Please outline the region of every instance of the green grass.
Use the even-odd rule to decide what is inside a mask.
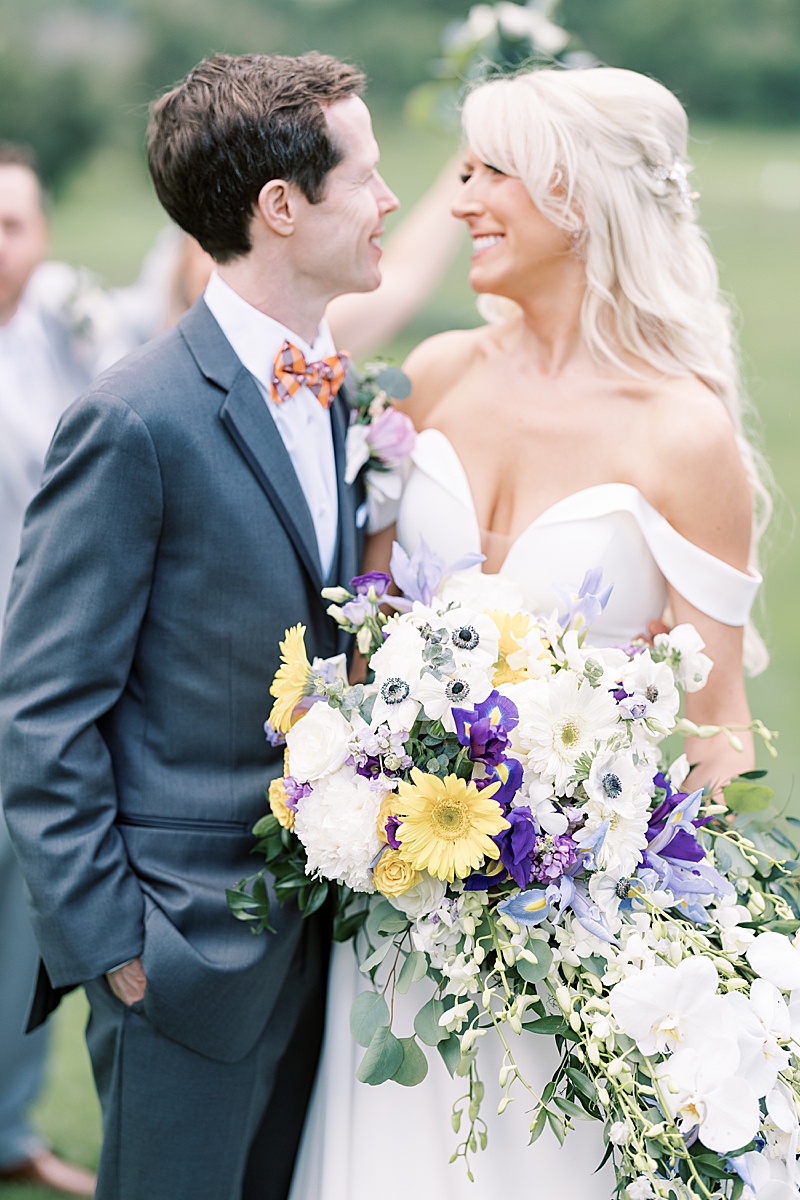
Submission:
[[[741,333],[749,390],[760,418],[764,443],[779,488],[778,511],[764,556],[767,579],[765,615],[761,622],[774,658],[767,673],[750,684],[751,708],[781,734],[781,756],[770,773],[779,799],[800,810],[798,731],[800,727],[800,637],[795,598],[800,578],[797,543],[792,540],[795,516],[800,509],[800,404],[800,339],[797,320],[800,309],[800,242],[798,212],[771,207],[760,191],[764,168],[773,161],[800,164],[800,132],[764,131],[704,128],[696,132],[695,157],[702,216],[720,263],[725,287],[735,296],[741,319]],[[109,282],[120,284],[133,280],[143,256],[164,221],[141,166],[108,151],[76,182],[54,214],[53,254],[94,268]],[[91,1166],[97,1160],[98,1118],[80,1033],[85,1011],[80,997],[71,997],[58,1020],[53,1074],[37,1115],[57,1150]],[[375,122],[383,151],[383,172],[406,206],[419,195],[454,147],[445,139],[408,133],[394,120]],[[389,351],[398,359],[423,336],[445,328],[478,323],[473,301],[466,284],[467,245],[436,295]],[[51,1193],[0,1186],[1,1196],[42,1200]]]
[[[100,1114],[83,1035],[88,1009],[84,994],[80,991],[69,996],[63,1001],[54,1020],[53,1047],[48,1084],[34,1111],[34,1122],[50,1142],[55,1153],[90,1168],[96,1167],[100,1141]],[[0,1184],[0,1196],[5,1200],[50,1200],[60,1194],[49,1189],[24,1185]]]

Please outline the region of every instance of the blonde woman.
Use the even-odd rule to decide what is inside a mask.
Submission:
[[[708,686],[687,699],[688,716],[699,724],[747,725],[750,721],[743,680],[743,660],[758,668],[766,655],[747,618],[759,582],[754,547],[769,503],[742,427],[742,401],[729,314],[720,296],[716,268],[696,219],[686,160],[687,118],[676,98],[658,83],[630,72],[602,68],[568,72],[543,70],[482,84],[466,99],[463,186],[453,209],[473,237],[470,284],[481,297],[489,323],[478,329],[445,333],[420,345],[406,364],[415,386],[408,408],[420,433],[397,524],[373,538],[370,566],[386,565],[392,536],[410,553],[422,538],[449,563],[468,550],[484,552],[482,570],[522,587],[528,609],[549,611],[558,604],[557,585],[579,585],[587,569],[599,566],[615,590],[590,634],[601,644],[623,644],[660,620],[696,626],[714,663]],[[525,1092],[502,1118],[491,1117],[489,1150],[475,1156],[476,1187],[469,1185],[460,1166],[448,1166],[450,1105],[459,1092],[436,1062],[420,1088],[366,1088],[352,1081],[358,1054],[343,1051],[354,982],[341,952],[334,959],[329,1032],[301,1172],[314,1155],[318,1169],[294,1200],[365,1200],[376,1184],[385,1200],[414,1193],[449,1200],[489,1196],[512,1181],[520,1195],[550,1200],[611,1200],[614,1173],[593,1174],[604,1152],[601,1128],[578,1127],[562,1150],[546,1135],[528,1149]],[[738,752],[722,736],[686,744],[695,784],[717,785],[753,765],[751,740]],[[517,1051],[525,1077],[539,1092],[555,1065],[537,1039],[524,1035]],[[496,1070],[487,1038],[481,1052],[487,1114],[497,1111]]]

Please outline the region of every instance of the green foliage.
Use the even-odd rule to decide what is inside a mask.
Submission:
[[[405,1056],[403,1045],[391,1032],[388,1026],[379,1026],[375,1031],[368,1048],[357,1071],[357,1077],[360,1082],[374,1086],[389,1080],[402,1068]]]

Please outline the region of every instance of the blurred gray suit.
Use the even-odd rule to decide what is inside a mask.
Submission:
[[[93,1011],[87,1037],[104,1108],[105,1135],[98,1194],[103,1200],[236,1200],[241,1196],[267,1200],[285,1195],[313,1072],[324,1003],[325,949],[320,922],[302,923],[294,908],[274,908],[275,933],[256,937],[226,911],[224,888],[256,869],[250,828],[264,808],[264,783],[281,770],[281,751],[268,747],[262,730],[279,641],[289,623],[305,623],[310,654],[331,655],[342,648],[340,635],[325,613],[315,529],[300,485],[263,398],[201,300],[178,326],[100,377],[65,416],[50,450],[42,488],[29,509],[0,658],[0,778],[10,830],[33,897],[33,919],[44,962],[36,1011],[43,1016],[61,990],[86,981]],[[330,411],[338,472],[339,538],[331,578],[345,581],[357,572],[359,553],[355,516],[360,487],[343,485],[346,403],[339,397]],[[144,1004],[125,1009],[103,980],[104,972],[141,954],[148,981]]]

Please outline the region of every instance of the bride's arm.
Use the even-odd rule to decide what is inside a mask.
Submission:
[[[729,418],[718,400],[702,385],[694,381],[671,409],[668,430],[659,422],[664,471],[657,506],[670,523],[691,542],[739,570],[747,571],[751,532],[751,493]],[[696,724],[740,726],[749,724],[751,719],[744,683],[742,659],[743,628],[723,624],[699,611],[670,585],[669,600],[674,624],[691,623],[696,627],[714,664],[705,688],[686,696],[685,715]],[[736,751],[723,734],[710,739],[687,739],[686,752],[690,763],[697,764],[688,782],[697,787],[709,782],[716,787],[754,766],[753,737],[748,733],[740,733],[743,751]]]

